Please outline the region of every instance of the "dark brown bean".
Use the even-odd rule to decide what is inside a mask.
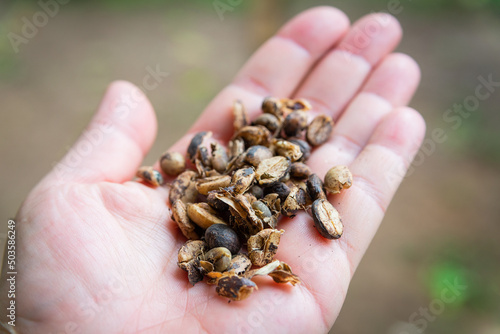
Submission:
[[[246,153],[245,154],[245,161],[255,167],[256,167],[264,160],[273,157],[273,155],[272,151],[268,148],[264,146],[259,145],[255,145],[247,149]]]
[[[212,132],[208,132],[204,131],[205,132],[200,132],[194,135],[187,149],[188,157],[194,164],[194,159],[195,159],[197,155],[198,149],[202,144],[204,140],[212,135]]]
[[[275,116],[279,119],[283,119],[282,103],[279,99],[272,97],[266,97],[263,102],[262,105],[262,111],[265,113],[271,114]]]
[[[287,198],[290,192],[290,188],[283,182],[276,182],[271,185],[265,188],[264,189],[264,195],[266,195],[274,193],[278,195],[282,202]]]
[[[294,137],[299,136],[302,131],[307,127],[307,113],[303,111],[293,111],[286,117],[283,123],[283,131],[287,137]]]
[[[329,138],[333,130],[334,123],[331,117],[326,115],[319,115],[310,123],[307,129],[306,136],[308,143],[313,146],[317,146],[322,144],[326,142]]]
[[[323,183],[319,177],[315,174],[310,174],[307,181],[307,188],[312,201],[314,201],[318,199],[326,199],[326,196],[323,187]]]
[[[312,207],[312,214],[314,223],[319,233],[324,237],[328,239],[337,239],[341,237],[343,232],[343,228],[342,221],[338,212],[326,199],[318,199],[313,202]]]
[[[281,127],[281,123],[277,117],[272,114],[266,113],[261,115],[252,123],[255,125],[260,125],[265,127],[269,130],[272,135],[276,135],[280,129]]]
[[[290,171],[290,175],[292,178],[299,179],[307,179],[311,173],[311,171],[309,167],[303,163],[299,162],[296,162],[291,165]]]
[[[235,134],[235,138],[240,138],[244,140],[246,147],[257,145],[261,145],[268,146],[272,137],[270,131],[264,126],[257,125],[255,126],[246,126],[242,128]]]
[[[210,249],[218,247],[224,247],[228,249],[232,254],[237,254],[241,247],[241,244],[237,234],[232,228],[227,225],[219,224],[214,224],[207,228],[205,232],[205,240],[208,245],[209,250]]]

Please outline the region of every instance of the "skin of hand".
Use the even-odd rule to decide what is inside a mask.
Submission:
[[[351,25],[345,14],[335,8],[319,7],[305,11],[291,20],[260,48],[243,67],[234,80],[216,96],[189,131],[170,150],[184,153],[194,133],[209,129],[220,142],[228,141],[232,133],[231,105],[234,99],[243,100],[252,119],[260,112],[260,104],[265,96],[308,98],[313,106],[313,113],[328,113],[336,122],[331,139],[313,152],[307,164],[321,177],[334,165],[348,165],[354,176],[353,187],[329,198],[343,217],[344,235],[340,240],[327,240],[321,237],[307,214],[301,213],[292,220],[283,220],[279,227],[285,229],[276,258],[287,262],[304,283],[294,287],[276,284],[268,277],[255,278],[260,289],[245,301],[228,303],[227,299],[217,296],[213,286],[200,283],[192,287],[187,280],[186,273],[177,267],[177,250],[186,241],[170,218],[167,186],[153,188],[139,182],[130,181],[155,139],[157,125],[153,109],[145,96],[132,84],[120,81],[110,85],[96,114],[83,134],[67,155],[31,192],[21,207],[16,218],[17,279],[16,284],[16,331],[20,333],[249,333],[325,333],[331,328],[341,309],[352,276],[375,233],[393,196],[422,141],[425,131],[425,124],[420,114],[407,106],[420,80],[419,66],[409,56],[393,52],[403,35],[396,19],[386,14],[369,14]],[[7,296],[6,267],[4,263],[1,294]]]

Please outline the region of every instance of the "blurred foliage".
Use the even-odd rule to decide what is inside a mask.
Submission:
[[[500,164],[500,133],[498,130],[498,120],[491,119],[498,115],[495,111],[480,110],[472,112],[468,118],[464,119],[460,127],[456,131],[451,130],[448,132],[450,139],[447,145],[458,154],[467,154],[479,159],[487,163]]]
[[[444,290],[449,288],[449,283],[455,283],[468,286],[462,292],[456,295],[457,299],[446,305],[446,316],[438,318],[434,325],[438,327],[448,325],[458,319],[474,314],[480,314],[484,316],[493,318],[500,313],[500,293],[498,283],[500,276],[500,270],[497,265],[499,254],[495,254],[494,245],[487,242],[480,244],[472,240],[460,243],[445,241],[432,252],[432,258],[425,266],[423,280],[431,299],[442,299],[441,295]]]

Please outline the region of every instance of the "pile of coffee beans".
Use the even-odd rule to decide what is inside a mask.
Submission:
[[[275,282],[297,284],[301,282],[286,263],[275,259],[281,237],[285,231],[277,228],[281,216],[294,217],[301,209],[309,213],[319,233],[327,239],[339,239],[344,231],[339,213],[327,199],[327,193],[336,194],[352,185],[352,176],[347,166],[336,166],[329,170],[323,181],[305,164],[313,148],[326,142],[332,133],[333,123],[331,117],[324,115],[315,116],[309,123],[311,106],[305,99],[283,99],[268,97],[263,101],[262,108],[263,113],[251,122],[242,103],[238,100],[233,104],[234,134],[226,148],[211,138],[212,132],[200,132],[194,135],[187,149],[187,156],[194,170],[187,170],[185,156],[177,152],[166,152],[160,159],[161,170],[167,175],[177,177],[170,185],[169,199],[174,220],[182,233],[188,240],[178,251],[178,266],[187,272],[189,282],[194,285],[206,278],[207,284],[215,284],[217,293],[232,300],[244,300],[258,287],[251,279],[257,275],[270,275]],[[141,167],[136,175],[156,187],[164,182],[162,174],[151,167]]]

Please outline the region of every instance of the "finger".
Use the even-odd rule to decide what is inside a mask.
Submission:
[[[366,144],[381,120],[395,108],[407,104],[413,95],[420,80],[420,71],[416,62],[409,56],[402,54],[391,54],[386,57],[377,67],[370,76],[361,91],[348,106],[336,124],[331,138],[328,143],[318,148],[310,158],[311,165],[316,167],[315,171],[322,176],[334,165],[349,165],[355,158]]]
[[[157,125],[153,108],[145,95],[136,87],[130,83],[118,80],[110,85],[95,115],[92,119],[87,128],[61,161],[55,165],[48,178],[52,182],[94,182],[105,181],[121,183],[132,178],[145,155],[149,150],[155,138]]]
[[[330,198],[333,204],[341,203],[337,207],[344,221],[344,235],[341,239],[341,245],[351,265],[351,273],[355,270],[374,235],[397,189],[405,176],[410,164],[421,145],[425,132],[425,122],[419,113],[409,107],[401,107],[387,115],[376,128],[368,143],[350,167],[353,177],[353,185],[341,194]]]
[[[330,114],[335,120],[360,88],[373,67],[397,46],[401,38],[402,32],[398,20],[387,14],[372,14],[364,17],[354,24],[337,48],[330,52],[316,67],[296,93],[295,96],[309,99],[314,109],[320,112]]]
[[[243,101],[251,117],[257,113],[265,96],[290,96],[314,64],[330,49],[335,45],[347,31],[349,24],[348,18],[339,10],[329,7],[317,7],[300,14],[288,23],[273,37],[264,44],[249,60],[230,85],[223,90],[209,105],[190,131],[190,133],[206,130],[216,130],[219,138],[228,139],[233,133],[231,107],[234,100],[239,99]]]

